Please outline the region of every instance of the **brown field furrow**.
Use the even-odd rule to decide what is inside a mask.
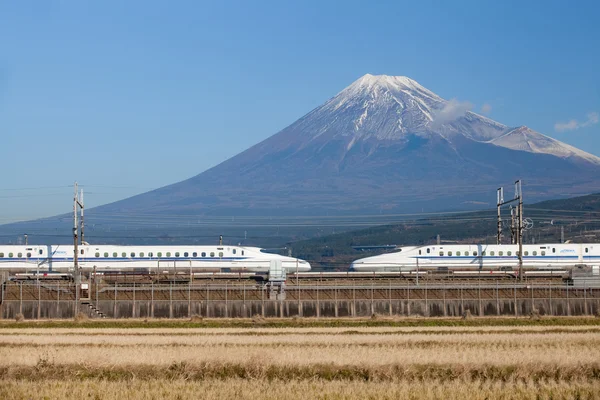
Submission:
[[[468,332],[457,332],[453,334],[419,333],[386,334],[364,333],[358,332],[351,334],[340,335],[327,333],[318,333],[298,331],[289,334],[272,336],[236,335],[224,335],[220,333],[200,335],[172,336],[162,334],[152,335],[122,335],[118,334],[97,336],[80,333],[76,335],[50,332],[45,335],[20,335],[12,334],[6,335],[0,332],[0,343],[23,344],[29,343],[34,344],[123,344],[127,345],[146,344],[171,344],[175,343],[205,345],[230,344],[266,345],[291,343],[296,345],[327,344],[339,344],[358,345],[362,344],[381,345],[401,343],[412,343],[416,345],[423,343],[437,343],[451,345],[460,345],[499,344],[509,346],[536,346],[543,345],[559,346],[565,344],[596,342],[600,341],[600,332],[580,332],[576,331],[556,333],[552,332],[547,333],[535,332],[520,336],[503,333],[492,333],[484,335]]]
[[[397,327],[384,326],[372,327],[361,326],[353,327],[262,327],[258,324],[252,327],[238,328],[187,327],[181,328],[155,328],[151,327],[131,328],[105,328],[101,325],[89,327],[58,328],[41,326],[41,328],[33,327],[14,328],[2,326],[0,321],[0,335],[32,336],[63,335],[110,336],[135,336],[158,335],[175,336],[214,335],[237,336],[286,335],[298,333],[307,334],[337,334],[341,335],[358,333],[367,334],[420,334],[453,335],[464,333],[489,334],[499,333],[504,334],[526,334],[539,333],[543,334],[580,332],[587,333],[600,333],[600,325],[582,325],[570,326],[566,325],[532,326],[459,326],[453,327],[441,326]]]
[[[518,348],[505,348],[501,346],[479,347],[449,346],[438,346],[434,348],[404,348],[393,351],[384,347],[361,347],[353,346],[316,348],[299,346],[293,347],[267,347],[255,346],[242,348],[213,346],[185,347],[167,347],[135,346],[113,348],[107,347],[54,347],[50,345],[39,347],[28,347],[0,348],[0,365],[35,365],[41,357],[49,357],[56,364],[77,363],[89,363],[101,365],[135,364],[142,365],[163,365],[178,362],[239,362],[245,360],[257,360],[264,363],[280,365],[307,365],[315,363],[329,363],[337,365],[378,365],[395,364],[408,365],[418,363],[426,364],[465,363],[487,363],[495,365],[509,365],[536,362],[547,364],[555,364],[560,366],[594,362],[600,360],[600,347],[595,345],[572,347],[557,347],[553,349],[540,350],[526,346]]]
[[[377,343],[356,341],[352,343],[317,343],[288,341],[284,342],[255,344],[251,343],[218,343],[191,341],[187,343],[163,341],[159,343],[149,339],[148,343],[142,343],[134,344],[137,348],[145,347],[149,351],[156,349],[181,347],[186,348],[216,347],[224,349],[228,348],[239,349],[251,348],[259,346],[263,349],[307,348],[328,349],[355,347],[367,347],[371,349],[399,350],[422,349],[440,350],[449,345],[465,346],[465,342],[422,341],[389,342]],[[583,346],[594,348],[600,345],[600,339],[585,341],[574,341],[557,345],[545,342],[523,344],[514,342],[501,342],[491,345],[487,343],[469,343],[468,347],[472,349],[477,348],[481,349],[496,350],[526,349],[540,351],[547,349],[555,350],[559,347],[563,350],[574,350]],[[46,349],[57,348],[67,351],[71,348],[103,348],[107,349],[130,348],[133,344],[119,343],[113,343],[109,341],[89,342],[80,342],[70,343],[66,341],[55,343],[35,343],[16,341],[0,341],[0,349],[5,348],[13,349],[18,348],[42,348]]]
[[[447,382],[431,381],[425,382],[405,381],[381,382],[302,380],[282,381],[259,381],[235,378],[227,380],[213,379],[203,381],[190,381],[182,379],[149,381],[141,380],[131,380],[126,385],[121,382],[88,380],[47,380],[29,383],[25,386],[21,380],[4,380],[0,386],[0,398],[23,400],[40,398],[77,400],[85,398],[146,400],[157,399],[219,399],[223,400],[236,399],[277,399],[302,400],[313,398],[337,400],[348,399],[435,399],[462,400],[467,398],[476,400],[491,399],[595,399],[600,392],[600,383],[576,380],[569,382],[550,380],[542,382],[524,381],[453,381]]]
[[[61,364],[40,360],[35,366],[19,365],[0,367],[0,379],[7,380],[40,381],[54,379],[68,380],[73,379],[120,381],[143,380],[150,381],[163,379],[172,380],[183,379],[191,381],[201,381],[209,379],[226,379],[239,378],[265,381],[286,380],[363,381],[375,382],[417,380],[423,381],[432,380],[443,382],[459,380],[465,382],[485,380],[506,382],[510,380],[517,381],[529,380],[537,383],[552,380],[565,380],[596,381],[600,376],[600,363],[581,363],[560,366],[540,363],[526,363],[514,365],[492,365],[483,363],[473,364],[426,364],[416,363],[409,365],[398,364],[376,365],[336,365],[329,363],[294,364],[281,365],[266,363],[262,360],[252,359],[244,362],[220,362],[208,361],[193,363],[177,362],[166,365],[135,364],[103,365],[84,363]]]

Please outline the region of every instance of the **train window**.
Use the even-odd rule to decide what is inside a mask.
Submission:
[[[518,257],[520,253],[518,252],[520,251],[516,251],[515,254],[517,257]]]
[[[100,257],[100,253],[98,252],[96,252],[95,255],[95,257]]]
[[[152,258],[153,256],[153,252],[149,252],[148,255],[148,257]]]
[[[588,253],[588,248],[585,248],[585,253]]]
[[[158,258],[161,258],[162,256],[162,252],[158,252],[157,255]]]
[[[141,252],[140,255],[140,257],[144,257],[144,252]]]
[[[533,251],[533,256],[537,256],[537,251]]]
[[[545,256],[546,254],[546,252],[542,250],[541,253],[542,256]]]
[[[219,252],[219,257],[222,258],[223,256],[223,252]]]
[[[115,258],[118,256],[117,252],[113,252],[112,256]]]
[[[188,252],[184,252],[184,257],[188,257],[189,255],[189,253]]]
[[[244,250],[242,250],[242,255],[244,255]]]
[[[449,251],[448,254],[448,256],[452,256],[452,251]]]
[[[233,254],[236,254],[236,249],[233,249]]]
[[[495,256],[495,251],[491,251],[490,254],[491,256]]]
[[[210,257],[214,257],[215,255],[214,251],[213,253],[212,251],[210,254]]]
[[[41,249],[39,249],[39,254],[42,255],[43,254],[43,250]]]
[[[528,256],[529,254],[529,252],[528,251],[524,251],[524,256]]]
[[[499,256],[503,256],[503,251],[499,251]]]
[[[482,251],[482,256],[486,256],[486,251]]]
[[[430,249],[428,247],[426,251],[427,253],[428,255],[430,253]]]
[[[1,253],[0,251],[0,258],[4,258],[4,253]]]
[[[556,251],[556,249],[554,248],[552,248],[552,253],[555,253]]]
[[[30,258],[31,257],[31,253],[29,251],[27,254],[27,258]]]
[[[135,252],[131,252],[130,254],[131,258],[134,258],[135,256]]]
[[[192,255],[192,257],[195,257],[193,258],[197,257],[197,252],[193,252]]]
[[[440,256],[444,256],[444,252],[442,251],[440,251],[439,254]]]
[[[166,257],[171,257],[171,252],[167,252],[166,255]]]
[[[473,251],[473,256],[477,257],[475,256],[477,256],[477,251]]]
[[[178,252],[176,252],[175,255],[175,257],[180,257],[180,253]]]
[[[81,255],[85,254],[84,253],[84,249],[81,249],[80,252]]]
[[[106,258],[109,257],[109,253],[107,252],[105,252],[103,256]]]
[[[11,258],[13,257],[13,253],[11,253],[13,252],[9,253],[8,257],[9,255],[9,258]]]
[[[419,250],[419,255],[423,254],[422,253],[422,250]]]
[[[120,255],[124,258],[127,257],[126,252],[122,252],[122,255]]]
[[[22,258],[22,253],[18,253],[17,257],[20,258]]]
[[[507,251],[507,255],[510,256],[512,255],[512,251]]]
[[[201,257],[206,257],[206,252],[202,252],[201,255]]]

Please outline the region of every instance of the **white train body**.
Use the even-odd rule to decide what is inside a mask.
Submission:
[[[355,271],[390,271],[402,272],[419,270],[516,270],[518,266],[518,245],[467,245],[439,245],[400,247],[395,252],[359,259],[352,263],[351,269]],[[600,264],[600,244],[528,244],[523,246],[523,269],[543,270],[562,269],[582,264],[595,266]]]
[[[272,260],[280,260],[282,268],[288,272],[303,271],[310,271],[311,267],[308,262],[295,258],[263,252],[260,248],[254,247],[232,246],[124,246],[102,245],[80,245],[78,249],[78,265],[84,270],[95,270],[99,272],[140,271],[163,273],[194,271],[268,272]],[[0,270],[19,271],[60,272],[72,272],[74,263],[74,245],[4,245],[0,245]]]

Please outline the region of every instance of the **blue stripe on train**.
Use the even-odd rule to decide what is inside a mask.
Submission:
[[[487,260],[504,259],[517,259],[517,256],[453,256],[447,255],[443,256],[435,255],[429,256],[415,256],[411,258],[424,259],[483,259]],[[523,256],[523,259],[546,259],[550,260],[571,259],[578,259],[578,256],[564,256],[546,255],[544,256]],[[596,259],[600,259],[600,256],[582,256],[583,260]]]
[[[197,257],[195,258],[191,257],[183,258],[185,257],[173,258],[140,257],[130,258],[126,257],[124,258],[116,257],[118,258],[110,257],[88,257],[84,258],[78,258],[78,261],[83,262],[89,262],[94,260],[101,261],[118,261],[122,262],[139,261],[216,261],[243,260],[252,259],[249,257],[221,257],[223,258],[216,257],[212,258],[208,257]],[[56,262],[73,261],[73,258],[33,258],[16,258],[0,258],[0,262],[11,261],[23,261],[50,262],[48,261]]]

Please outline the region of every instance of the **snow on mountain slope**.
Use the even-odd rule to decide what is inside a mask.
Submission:
[[[530,129],[526,126],[522,126],[511,130],[505,134],[497,138],[490,140],[489,143],[514,150],[553,155],[562,158],[579,158],[595,165],[600,165],[600,158],[552,138],[548,137]]]
[[[491,119],[470,111],[466,105],[454,100],[447,101],[408,77],[366,74],[333,97],[273,137],[280,139],[276,147],[300,149],[310,148],[316,141],[320,146],[335,141],[343,142],[346,153],[362,142],[370,142],[372,146],[387,146],[392,143],[408,142],[410,135],[427,139],[442,138],[451,147],[456,149],[464,138],[514,150],[548,154],[563,158],[578,159],[598,165],[600,158],[528,129],[525,133],[521,128],[514,129]],[[263,144],[261,152],[273,150],[274,140],[267,139]]]
[[[452,146],[457,135],[479,142],[488,143],[514,150],[553,155],[562,158],[578,158],[600,166],[600,158],[524,127],[512,129],[505,125],[467,110],[440,124],[436,123],[438,114],[445,112],[454,105],[453,101],[447,101],[410,78],[402,76],[371,75],[367,73],[307,116],[318,124],[325,120],[329,122],[314,130],[304,120],[305,128],[304,132],[310,132],[313,139],[330,133],[328,139],[341,136],[349,138],[348,150],[358,142],[373,139],[384,141],[402,140],[409,134],[415,134],[422,137],[442,136]]]

